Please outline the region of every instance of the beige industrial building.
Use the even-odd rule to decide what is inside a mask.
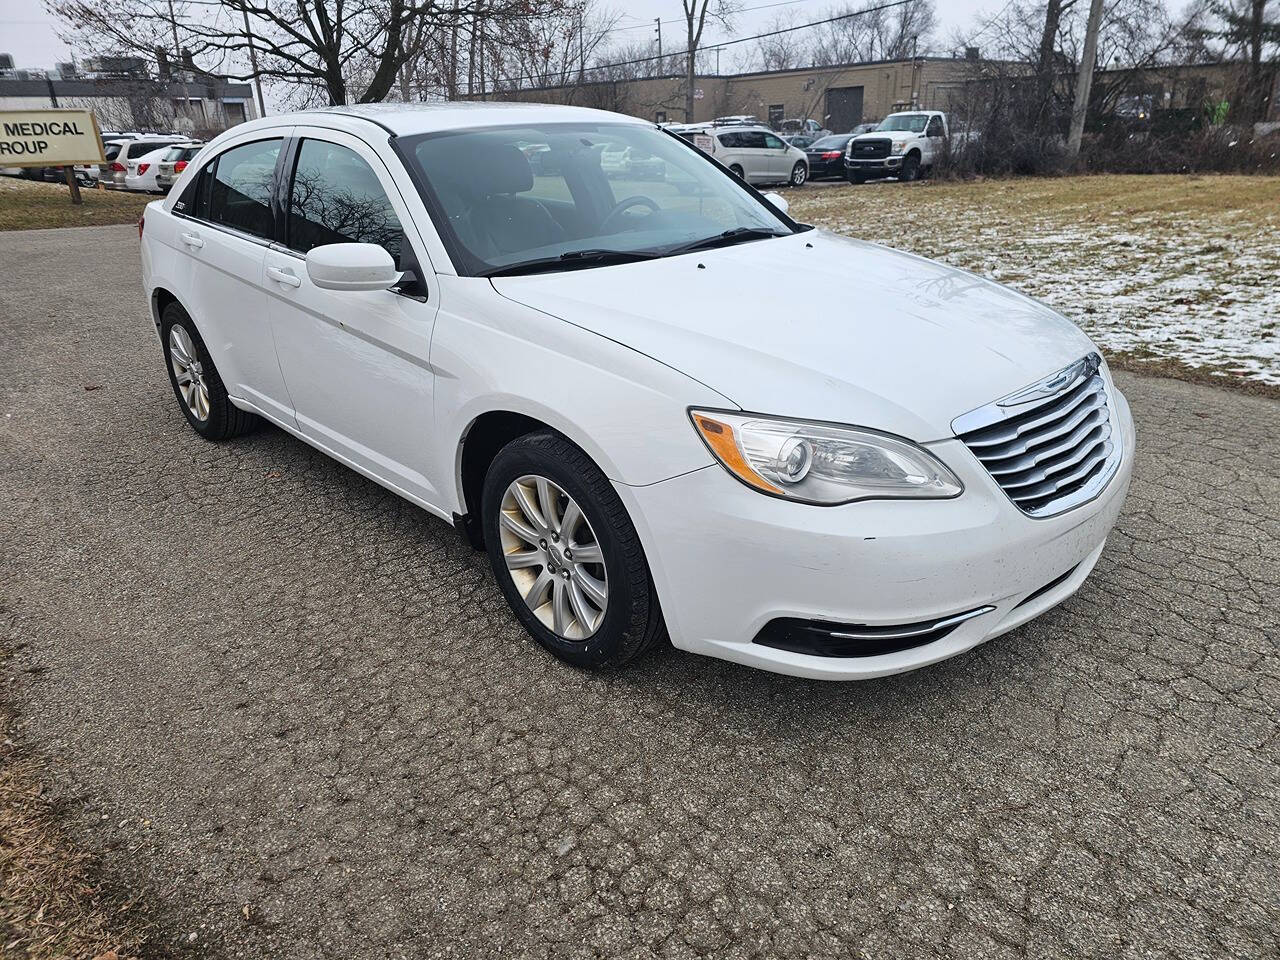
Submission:
[[[984,85],[1030,74],[1029,65],[956,58],[922,57],[909,59],[725,75],[700,75],[695,79],[693,117],[686,117],[685,75],[591,81],[567,85],[501,91],[490,95],[492,99],[574,104],[612,110],[657,121],[704,122],[720,116],[750,114],[778,128],[786,118],[812,118],[831,130],[846,131],[862,122],[877,121],[892,112],[909,108],[957,110],[982,98]],[[1227,100],[1238,86],[1241,65],[1227,64],[1164,66],[1132,70],[1100,70],[1094,90],[1122,81],[1126,112],[1198,108]],[[1274,96],[1269,104],[1270,118],[1280,118],[1280,96]],[[1279,75],[1272,77],[1273,84],[1280,85]]]

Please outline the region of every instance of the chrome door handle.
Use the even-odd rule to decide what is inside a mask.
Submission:
[[[196,249],[202,248],[205,242],[197,235],[190,233],[184,233],[179,236],[184,244]]]
[[[296,275],[290,272],[274,267],[268,267],[266,271],[268,277],[280,283],[296,288],[301,286],[301,279]]]

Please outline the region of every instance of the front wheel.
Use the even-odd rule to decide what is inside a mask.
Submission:
[[[482,495],[482,519],[486,548],[498,584],[518,620],[539,644],[561,659],[584,669],[626,664],[644,653],[664,635],[662,618],[638,536],[614,487],[585,453],[556,433],[538,432],[514,440],[497,454],[486,475]]]
[[[850,183],[856,185],[863,185],[866,181],[866,176],[862,171],[852,170],[848,172],[847,178]]]
[[[806,165],[802,162],[797,162],[793,167],[790,177],[790,184],[794,187],[800,187],[806,182],[808,170]]]
[[[740,179],[744,179],[744,170],[740,165],[732,164],[729,169],[732,174]]]
[[[919,155],[911,154],[904,159],[899,179],[906,182],[911,182],[919,179],[921,167]]]

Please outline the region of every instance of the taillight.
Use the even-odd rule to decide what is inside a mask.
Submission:
[[[146,172],[149,167],[149,163],[143,163],[138,165],[137,174],[140,176],[146,173]]]
[[[187,165],[188,161],[184,160],[180,160],[175,163],[174,168],[174,173],[180,173],[185,170]]]
[[[110,164],[109,170],[113,172],[124,172],[126,169],[122,163],[115,161]]]
[[[838,151],[828,151],[821,154],[822,159],[835,159],[840,158],[842,154]]]
[[[140,215],[137,226],[138,230],[139,239],[141,240],[143,235],[145,214]]]

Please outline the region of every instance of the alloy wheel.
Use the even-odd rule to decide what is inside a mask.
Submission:
[[[608,604],[608,581],[602,550],[589,521],[575,500],[553,481],[538,475],[524,475],[511,482],[503,495],[499,520],[502,550],[507,570],[526,605],[545,626],[563,640],[582,641],[591,637],[602,623]]]
[[[175,323],[170,327],[169,338],[170,361],[179,392],[187,408],[198,421],[206,421],[210,414],[210,397],[204,371],[190,335],[181,324]]]
[[[802,186],[805,182],[807,178],[807,171],[803,164],[797,163],[793,169],[791,179],[792,186]]]

